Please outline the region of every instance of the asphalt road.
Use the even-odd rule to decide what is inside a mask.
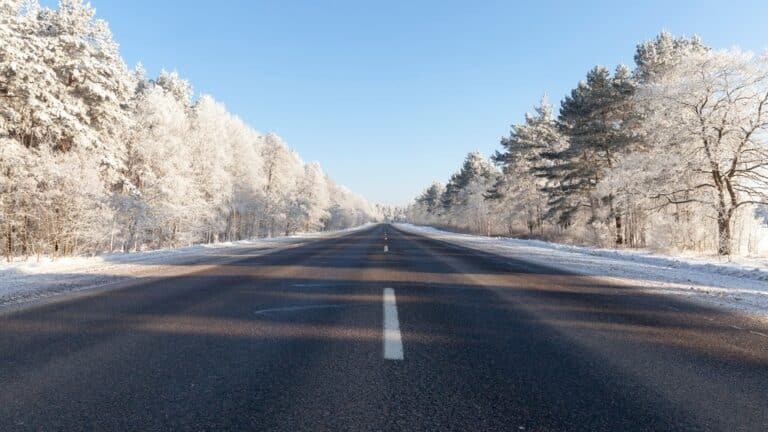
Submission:
[[[259,256],[247,254],[228,264],[203,267],[196,273],[162,279],[133,280],[116,289],[61,297],[59,301],[30,307],[0,317],[0,431],[310,430],[348,430],[565,431],[768,430],[768,340],[766,327],[726,313],[523,262],[509,260],[398,231],[394,226],[378,226]]]

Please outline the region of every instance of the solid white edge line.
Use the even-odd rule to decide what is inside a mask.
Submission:
[[[397,309],[395,293],[392,288],[385,288],[383,294],[383,311],[384,315],[383,326],[383,353],[384,359],[391,360],[404,360],[404,354]]]

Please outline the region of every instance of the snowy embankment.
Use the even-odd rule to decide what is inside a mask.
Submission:
[[[0,263],[0,308],[23,304],[64,293],[97,288],[105,288],[123,281],[139,278],[146,278],[172,276],[183,274],[195,269],[199,269],[199,265],[217,265],[241,258],[245,255],[252,256],[271,252],[283,248],[300,245],[310,240],[336,236],[368,226],[364,225],[359,227],[333,232],[302,234],[291,236],[239,241],[133,253],[120,253],[108,254],[92,257],[70,257],[53,260],[46,258]]]
[[[396,224],[399,229],[413,233],[510,258],[517,259],[585,275],[609,278],[622,284],[641,285],[645,291],[683,297],[712,306],[723,307],[768,320],[768,259],[733,257],[670,256],[651,253],[646,251],[601,249],[565,245],[534,240],[477,236],[453,233],[432,228],[407,224]]]

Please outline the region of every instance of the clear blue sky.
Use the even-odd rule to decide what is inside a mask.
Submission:
[[[151,75],[166,67],[191,81],[196,91],[213,95],[257,130],[277,132],[308,161],[318,160],[332,177],[375,202],[404,204],[434,180],[445,180],[470,150],[492,153],[511,123],[520,121],[546,91],[555,104],[596,64],[631,63],[635,45],[665,28],[675,34],[699,34],[704,42],[719,49],[736,45],[758,52],[768,47],[768,1],[680,1],[676,0],[523,2],[510,1],[384,1],[130,0],[91,0],[98,16],[108,21],[130,67],[141,61]]]

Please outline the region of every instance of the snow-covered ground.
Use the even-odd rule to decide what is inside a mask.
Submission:
[[[585,275],[609,278],[616,282],[637,286],[639,281],[646,291],[684,297],[690,300],[738,311],[764,320],[768,318],[768,259],[736,257],[731,258],[691,256],[670,256],[651,253],[646,251],[599,249],[558,244],[541,241],[477,236],[453,233],[432,228],[407,224],[396,224],[398,228],[410,232],[511,258],[518,259]]]
[[[127,280],[139,277],[153,277],[178,275],[189,271],[191,264],[206,264],[215,265],[240,258],[244,254],[250,255],[267,253],[283,248],[299,245],[309,240],[335,236],[368,226],[363,226],[342,231],[319,233],[303,234],[292,236],[240,241],[143,252],[107,254],[93,257],[70,257],[53,260],[46,258],[0,263],[0,308],[27,303],[67,292],[106,287]]]

